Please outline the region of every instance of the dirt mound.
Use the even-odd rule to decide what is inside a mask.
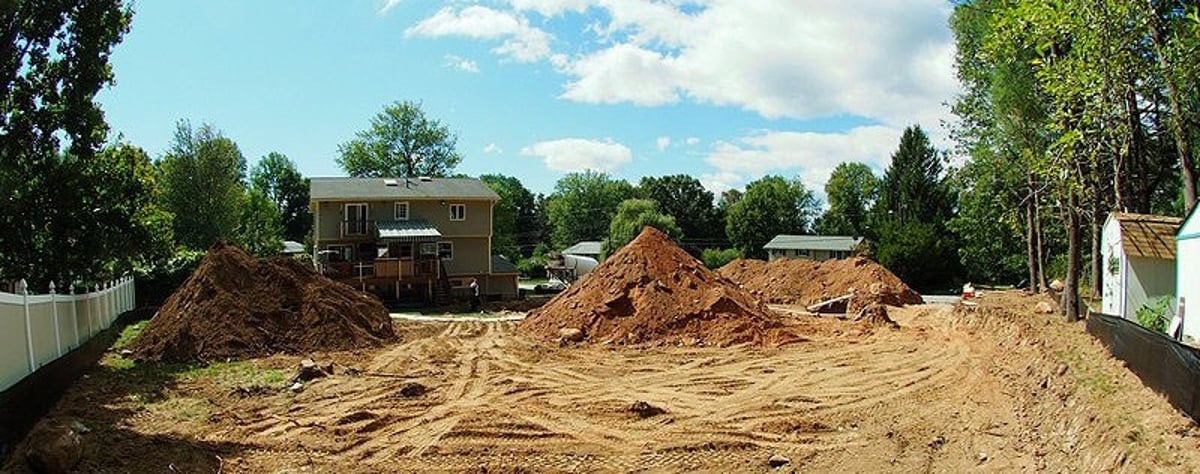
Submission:
[[[820,262],[804,259],[778,259],[770,262],[748,259],[735,260],[719,269],[717,273],[736,282],[747,290],[773,304],[792,304],[809,305],[847,294],[854,294],[849,303],[848,312],[855,312],[873,304],[883,304],[897,306],[922,303],[922,298],[895,275],[877,263],[861,257]]]
[[[794,340],[795,336],[783,329],[783,324],[760,300],[740,289],[732,282],[709,270],[677,246],[662,232],[647,226],[637,238],[610,257],[588,275],[532,313],[521,325],[523,331],[544,339],[557,340],[563,327],[580,329],[588,341],[621,344],[651,344],[728,345],[746,343],[761,345],[778,345]]]
[[[131,346],[137,358],[145,360],[181,361],[258,357],[280,352],[301,353],[316,351],[346,350],[379,345],[396,337],[387,311],[378,299],[320,275],[309,266],[287,257],[256,259],[236,246],[219,242],[211,248],[202,262],[184,284],[168,298],[157,314]]]

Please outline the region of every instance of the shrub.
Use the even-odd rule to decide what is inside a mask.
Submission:
[[[527,278],[533,278],[538,279],[547,277],[546,262],[544,258],[537,256],[518,260],[517,267],[521,275]]]
[[[736,259],[742,258],[743,254],[740,249],[732,248],[724,249],[709,248],[702,250],[701,259],[705,266],[711,269],[717,269]]]
[[[1136,318],[1139,324],[1148,329],[1158,332],[1165,332],[1168,328],[1170,320],[1171,300],[1171,296],[1162,296],[1145,304],[1136,311]]]

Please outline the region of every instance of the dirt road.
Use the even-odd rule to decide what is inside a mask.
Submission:
[[[995,343],[1000,330],[955,314],[952,306],[928,305],[892,311],[901,330],[868,330],[844,321],[796,318],[811,340],[777,349],[545,347],[514,334],[514,322],[398,323],[405,342],[373,353],[326,355],[339,362],[336,375],[311,382],[300,392],[246,385],[245,377],[175,379],[147,406],[135,379],[116,386],[104,373],[80,384],[54,415],[79,417],[89,424],[112,423],[117,436],[88,435],[85,471],[167,470],[168,464],[185,472],[326,472],[527,470],[538,471],[766,471],[768,458],[777,454],[790,459],[784,469],[855,472],[1087,470],[1140,469],[1186,471],[1198,458],[1197,431],[1110,360],[1058,374],[1056,364],[1024,350],[1054,349],[1055,341],[1041,339],[1033,349]],[[1142,397],[1148,400],[1126,407],[1104,404],[1072,378],[1077,370],[1081,381],[1104,374],[1123,392],[1107,398]],[[253,363],[260,369],[291,367],[296,358],[271,358]],[[644,418],[629,409],[639,400],[666,412]],[[1089,357],[1095,350],[1083,336],[1064,338]],[[79,406],[107,397],[101,416]],[[427,387],[426,394],[405,397],[411,383]],[[1078,330],[1077,325],[1044,325],[1048,332]],[[1054,377],[1042,389],[1042,367]],[[193,407],[194,417],[182,416],[178,407]]]

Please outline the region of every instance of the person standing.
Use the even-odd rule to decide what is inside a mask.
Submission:
[[[478,282],[476,278],[472,278],[469,287],[471,291],[471,311],[480,311],[481,303],[479,290],[479,286]]]

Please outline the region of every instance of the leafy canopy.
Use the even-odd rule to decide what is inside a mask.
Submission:
[[[726,229],[730,242],[745,255],[764,257],[766,252],[761,248],[778,234],[804,234],[809,233],[810,226],[818,208],[817,201],[812,192],[805,187],[798,179],[788,180],[779,176],[767,176],[748,184],[745,193],[728,207],[726,218]]]
[[[593,171],[566,174],[556,183],[554,193],[548,197],[547,212],[551,229],[551,236],[554,247],[562,249],[581,241],[594,240],[601,240],[608,234],[610,224],[619,204],[633,193],[634,189],[628,182],[612,178],[604,173]]]
[[[610,255],[626,245],[640,234],[644,227],[653,227],[663,232],[676,241],[682,237],[682,232],[674,218],[659,211],[655,202],[647,199],[627,199],[620,203],[610,225],[608,237],[604,242],[602,250],[603,255]]]
[[[860,163],[841,163],[835,168],[826,184],[825,189],[829,204],[829,208],[817,223],[817,233],[824,235],[837,235],[864,236],[867,230],[868,211],[878,197],[879,189],[879,180],[867,165]]]
[[[391,104],[373,118],[368,128],[357,133],[356,138],[339,146],[339,156],[336,162],[352,177],[413,177],[422,176],[443,177],[451,175],[462,159],[456,149],[457,137],[449,128],[438,120],[427,117],[420,103],[405,101]]]
[[[280,218],[285,239],[299,242],[303,242],[311,229],[312,221],[308,208],[309,204],[309,180],[301,175],[293,161],[281,153],[272,152],[260,159],[250,172],[251,187],[261,193],[269,201],[273,203]]]

